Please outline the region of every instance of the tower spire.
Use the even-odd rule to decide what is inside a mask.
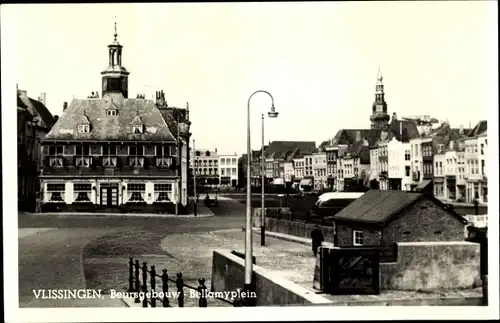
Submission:
[[[114,29],[114,40],[116,43],[117,39],[117,35],[118,37],[117,30],[117,25],[116,18],[115,16]]]

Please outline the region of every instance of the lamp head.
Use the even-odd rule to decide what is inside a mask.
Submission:
[[[275,111],[275,109],[274,102],[271,108],[271,111],[269,112],[268,113],[269,118],[274,118],[278,117],[278,115],[279,113]]]

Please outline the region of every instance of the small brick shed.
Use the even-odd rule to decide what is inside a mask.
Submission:
[[[370,190],[332,217],[336,230],[335,245],[342,247],[358,245],[386,245],[398,242],[449,241],[464,241],[464,226],[468,223],[466,219],[432,196],[422,193],[388,190]]]

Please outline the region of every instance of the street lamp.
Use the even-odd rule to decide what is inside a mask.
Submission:
[[[197,201],[196,182],[196,172],[197,168],[196,161],[195,139],[193,139],[193,162],[193,182],[194,206],[194,215],[197,216],[197,205],[198,199]]]
[[[261,177],[262,181],[261,188],[262,191],[261,196],[261,246],[265,246],[265,167],[264,144],[264,114],[262,114],[262,136],[261,159]],[[278,114],[275,110],[273,97],[268,93],[271,97],[272,101],[272,105],[271,110],[268,114],[269,118],[277,118]]]
[[[245,244],[245,272],[244,289],[249,292],[252,291],[252,275],[253,271],[252,264],[252,228],[251,205],[251,183],[250,179],[251,169],[251,143],[250,120],[250,99],[256,94],[261,92],[270,95],[272,102],[271,111],[268,113],[269,117],[274,118],[278,116],[278,114],[275,110],[274,99],[269,92],[263,90],[259,90],[253,93],[252,93],[247,102],[247,172],[246,217]],[[262,213],[262,219],[264,220],[264,161],[263,155],[264,149],[264,120],[262,115],[262,154],[261,158],[262,186],[262,203],[261,207]],[[261,228],[263,232],[264,221]]]

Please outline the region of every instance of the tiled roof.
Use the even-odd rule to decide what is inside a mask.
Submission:
[[[396,190],[370,190],[333,216],[333,219],[379,224],[386,224],[390,219],[421,198],[428,198],[440,207],[444,208],[443,203],[436,199],[428,196],[422,193],[408,192]],[[450,216],[454,216],[463,222],[463,218],[452,210],[447,210]]]
[[[287,159],[294,158],[289,156],[293,151],[297,149],[296,153],[299,151],[305,154],[312,153],[316,148],[315,142],[307,141],[274,141],[270,143],[265,151],[265,158]]]
[[[363,141],[362,141],[354,143],[351,147],[350,146],[347,150],[350,154],[350,156],[355,157],[359,157],[360,159],[360,163],[363,164],[369,164],[370,162],[370,153],[369,146],[365,145]]]
[[[334,216],[334,219],[340,219],[354,221],[376,223],[383,223],[404,208],[424,195],[420,193],[410,193],[402,191],[392,190],[370,190],[364,194]]]
[[[111,96],[106,96],[101,99],[74,99],[55,124],[44,140],[122,140],[145,141],[175,141],[173,134],[167,125],[160,112],[151,100],[137,99],[125,99],[122,97],[114,97],[111,103]],[[139,116],[144,125],[144,129],[143,133],[136,134],[132,133],[132,122]],[[90,133],[78,133],[78,125],[85,123],[86,118],[90,123]],[[116,116],[107,116],[106,109],[110,107],[113,103],[118,112]]]
[[[355,143],[359,132],[359,137],[361,142],[364,138],[368,139],[369,145],[372,145],[380,138],[381,130],[377,129],[340,129],[335,136],[332,141],[332,146],[341,145],[347,145],[349,146]]]
[[[42,124],[41,126],[47,129],[51,129],[55,122],[55,120],[53,116],[50,112],[45,105],[38,101],[30,98],[22,94],[18,94],[17,98],[17,102],[18,106],[28,108],[30,112],[35,111],[40,117]]]
[[[159,110],[165,121],[169,129],[174,137],[175,139],[177,136],[177,124],[178,120],[181,122],[186,119],[187,115],[186,116],[187,112],[186,109],[182,109],[174,107],[159,107]]]
[[[420,137],[416,122],[412,121],[402,120],[398,120],[392,119],[392,120],[389,126],[389,137],[391,138],[395,137],[398,141],[407,142],[411,139]]]
[[[485,120],[481,120],[483,121],[479,121],[479,122],[470,132],[468,136],[471,137],[473,137],[485,134],[487,131],[487,121]]]

